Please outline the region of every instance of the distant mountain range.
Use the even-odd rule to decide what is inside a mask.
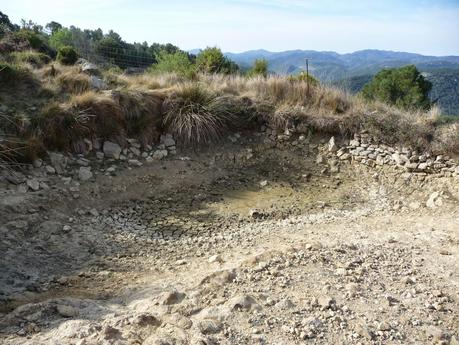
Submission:
[[[343,87],[353,92],[357,92],[379,71],[384,68],[390,68],[413,64],[433,83],[431,98],[437,100],[445,114],[459,115],[459,56],[426,56],[412,53],[374,50],[364,50],[346,54],[339,54],[335,52],[304,50],[295,50],[279,52],[272,52],[265,50],[254,50],[241,53],[225,53],[226,56],[236,62],[243,69],[250,68],[255,59],[263,58],[268,61],[269,70],[274,73],[282,75],[295,74],[305,70],[306,66],[305,58],[309,60],[309,72],[323,82]],[[199,49],[193,52],[198,53]]]

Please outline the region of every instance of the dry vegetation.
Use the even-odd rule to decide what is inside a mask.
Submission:
[[[193,145],[210,142],[219,138],[227,131],[251,129],[256,124],[266,124],[280,132],[295,125],[307,131],[348,136],[366,129],[376,140],[390,144],[402,144],[425,150],[459,153],[459,127],[457,122],[442,123],[436,110],[426,113],[402,111],[384,104],[370,103],[337,89],[318,85],[307,86],[306,82],[293,80],[283,77],[253,77],[213,75],[198,75],[191,81],[173,74],[151,75],[125,75],[115,70],[104,71],[104,77],[111,89],[107,91],[92,91],[90,76],[81,72],[78,66],[45,65],[40,57],[24,51],[15,58],[14,64],[6,64],[2,71],[3,93],[15,92],[15,98],[29,98],[31,88],[39,88],[48,92],[36,93],[42,100],[43,106],[24,121],[13,122],[2,121],[3,130],[15,137],[14,142],[21,142],[22,157],[32,157],[47,149],[78,151],[82,140],[93,137],[122,141],[126,136],[139,138],[143,144],[155,143],[162,132],[171,132],[182,144]],[[13,148],[12,141],[4,140],[0,143],[3,157]],[[29,144],[36,147],[24,150]]]

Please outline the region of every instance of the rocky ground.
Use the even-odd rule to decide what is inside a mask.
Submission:
[[[275,144],[259,136],[232,136],[217,147],[171,155],[171,144],[158,149],[165,153],[158,159],[158,153],[114,152],[125,157],[121,162],[100,157],[77,163],[75,173],[41,175],[32,173],[13,188],[10,181],[1,188],[0,211],[0,344],[19,344],[459,344],[459,181],[456,175],[413,172],[391,166],[368,166],[353,160],[336,159],[329,143],[307,138]],[[29,181],[38,180],[38,188]]]

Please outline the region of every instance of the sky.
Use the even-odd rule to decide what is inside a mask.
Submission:
[[[120,34],[126,42],[172,43],[185,50],[217,46],[226,52],[239,52],[257,49],[276,51],[299,49],[327,51],[346,53],[364,49],[374,49],[402,51],[431,55],[459,55],[459,0],[303,0],[191,0],[187,1],[177,0],[38,0],[0,0],[0,11],[5,12],[13,23],[19,23],[21,19],[30,19],[42,25],[54,20],[65,26],[73,25],[82,28],[107,30],[112,29]]]

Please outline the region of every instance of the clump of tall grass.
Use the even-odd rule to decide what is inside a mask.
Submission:
[[[21,64],[27,63],[36,68],[40,68],[44,66],[50,62],[51,61],[51,57],[43,53],[32,50],[27,50],[25,51],[19,51],[11,53],[11,57],[14,62]]]
[[[57,75],[56,80],[58,86],[65,92],[72,94],[80,94],[87,91],[91,89],[91,81],[89,76],[85,73],[81,73],[77,67],[71,67],[66,69],[65,69]]]
[[[220,137],[231,115],[227,112],[225,107],[219,107],[214,103],[215,95],[201,85],[194,83],[187,83],[179,86],[169,95],[164,104],[165,114],[163,121],[165,128],[183,142],[187,144],[195,144],[208,143]]]

